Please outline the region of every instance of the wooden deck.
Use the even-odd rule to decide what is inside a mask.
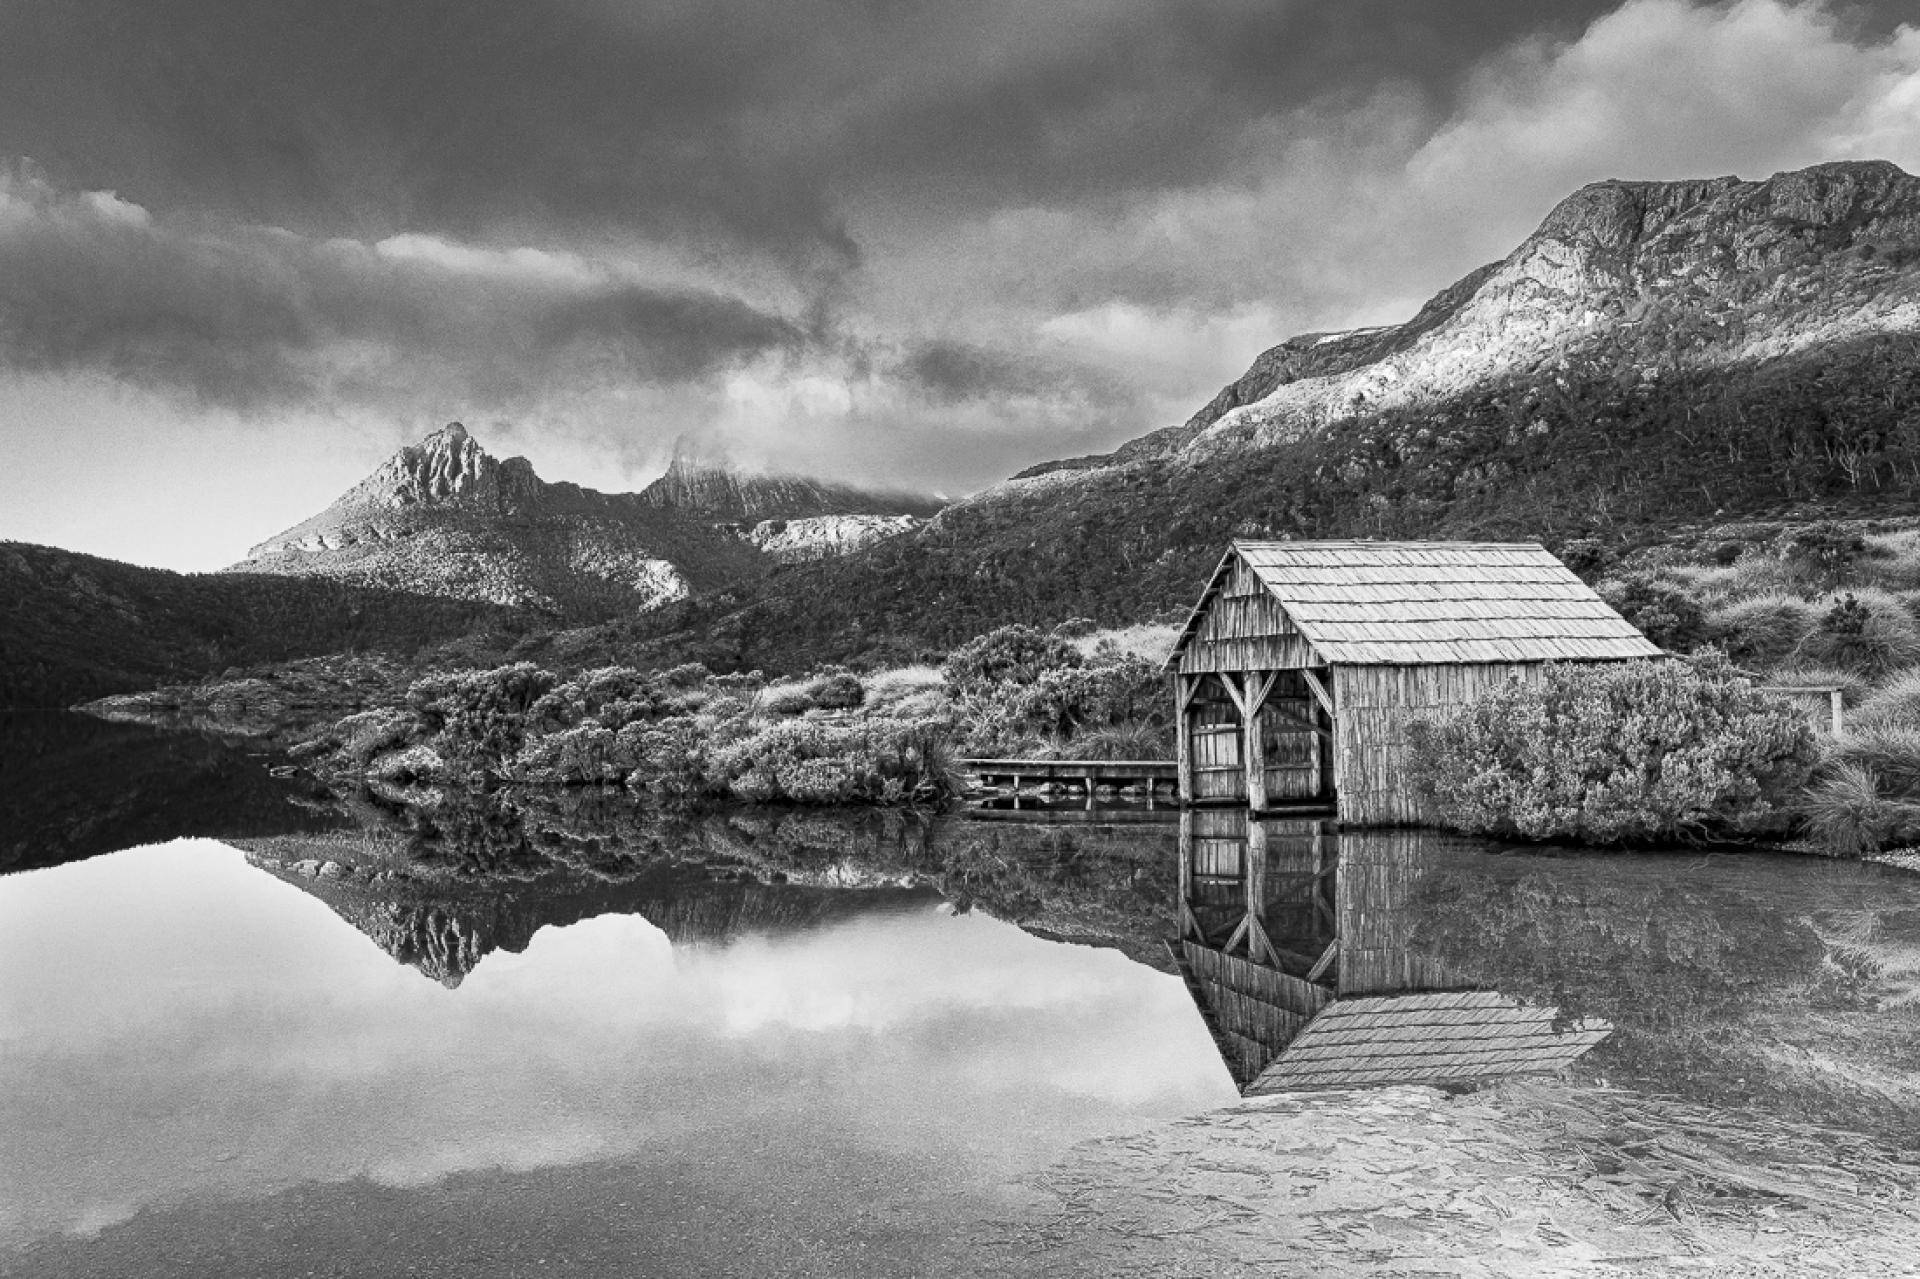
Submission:
[[[1134,761],[1090,760],[983,759],[975,758],[958,761],[962,770],[976,777],[983,785],[1017,787],[1059,782],[1082,782],[1088,790],[1100,786],[1158,785],[1162,783],[1178,785],[1177,762],[1170,760]]]

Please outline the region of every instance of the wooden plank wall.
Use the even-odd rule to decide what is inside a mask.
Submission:
[[[1243,563],[1237,563],[1228,582],[1213,599],[1181,658],[1180,669],[1183,673],[1291,669],[1322,664],[1272,594]]]
[[[1418,830],[1391,829],[1344,833],[1340,838],[1336,908],[1340,941],[1337,991],[1343,996],[1457,988],[1466,984],[1453,979],[1440,964],[1413,952],[1411,935],[1414,919],[1412,897],[1428,871],[1422,849],[1428,836]]]
[[[1338,710],[1334,746],[1335,781],[1341,821],[1354,826],[1414,825],[1423,821],[1421,806],[1406,775],[1407,725],[1412,719],[1474,700],[1483,692],[1515,676],[1527,680],[1538,678],[1539,664],[1493,663],[1415,666],[1339,666],[1334,669],[1334,703]]]

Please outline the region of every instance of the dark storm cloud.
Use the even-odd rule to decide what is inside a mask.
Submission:
[[[32,156],[65,186],[114,189],[155,210],[200,209],[247,221],[372,240],[405,230],[530,239],[607,230],[756,246],[810,268],[846,266],[857,254],[842,222],[842,200],[871,189],[951,205],[1070,201],[1220,177],[1248,121],[1329,93],[1362,93],[1393,77],[1439,95],[1494,42],[1543,27],[1573,30],[1605,4],[1588,0],[1545,6],[1486,0],[1415,6],[1390,0],[1170,2],[1163,0],[904,0],[280,0],[14,0],[0,9],[0,155]]]
[[[1036,359],[1009,354],[959,340],[934,339],[915,345],[899,362],[896,373],[933,403],[949,404],[1041,394],[1062,389],[1064,384],[1077,380],[1077,369],[1049,368]]]
[[[171,224],[106,193],[63,193],[28,169],[0,177],[0,365],[19,371],[103,373],[127,383],[240,409],[320,401],[332,395],[385,404],[483,396],[524,404],[552,381],[591,379],[630,384],[672,384],[698,380],[757,353],[799,347],[804,337],[792,323],[727,296],[691,289],[664,289],[618,278],[582,259],[552,254],[485,254],[420,239],[370,245],[243,226],[200,228]]]

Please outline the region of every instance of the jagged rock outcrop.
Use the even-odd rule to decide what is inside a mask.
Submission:
[[[457,422],[400,451],[326,510],[256,546],[230,572],[302,575],[541,609],[570,620],[598,620],[642,611],[760,575],[771,564],[846,553],[913,526],[937,504],[782,476],[749,476],[678,456],[667,474],[639,494],[611,494],[541,479],[525,458],[494,458]]]
[[[847,555],[919,527],[923,520],[911,514],[846,514],[763,520],[751,526],[737,526],[742,537],[777,563],[800,563]]]
[[[401,451],[321,513],[260,544],[228,571],[322,576],[431,594],[535,607],[573,619],[594,619],[643,611],[702,590],[756,576],[765,562],[750,546],[631,494],[610,494],[540,479],[525,458],[496,459],[455,422]]]

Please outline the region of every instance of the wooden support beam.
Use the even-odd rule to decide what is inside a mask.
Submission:
[[[1225,952],[1230,952],[1248,935],[1252,916],[1243,915],[1241,919],[1226,942],[1221,949]]]
[[[1257,676],[1251,673],[1246,677],[1248,686],[1246,713],[1251,716],[1258,714],[1264,706],[1279,676],[1279,671],[1270,671],[1261,676]]]
[[[1296,727],[1301,731],[1316,734],[1322,738],[1331,738],[1331,731],[1326,727],[1307,719],[1302,718],[1278,707],[1267,707],[1264,713],[1274,717],[1286,724]]]
[[[1206,939],[1199,922],[1188,903],[1184,899],[1180,904],[1180,923],[1182,940],[1191,937],[1204,943]]]
[[[1837,737],[1843,733],[1844,729],[1843,698],[1842,691],[1836,688],[1829,691],[1831,723],[1831,732]]]
[[[1248,704],[1245,693],[1239,683],[1230,672],[1217,672],[1216,677],[1226,690],[1243,722],[1248,715]]]
[[[1264,813],[1269,807],[1266,783],[1266,753],[1260,713],[1256,710],[1245,715],[1243,722],[1242,745],[1242,757],[1245,769],[1245,787],[1248,806],[1253,813]]]
[[[1318,981],[1326,972],[1337,956],[1340,948],[1340,940],[1336,937],[1327,947],[1316,961],[1306,976],[1306,980],[1310,982]]]
[[[1194,795],[1194,786],[1191,733],[1191,708],[1197,682],[1193,677],[1183,673],[1176,673],[1173,677],[1177,711],[1175,719],[1176,739],[1176,777],[1177,799],[1183,803],[1191,802]]]
[[[1264,927],[1257,915],[1249,917],[1249,955],[1257,962],[1261,962],[1276,968],[1282,967],[1280,958],[1267,935]]]
[[[1184,911],[1191,896],[1193,859],[1196,854],[1195,815],[1191,809],[1184,809],[1179,816],[1178,854],[1178,882],[1180,902]]]
[[[1311,669],[1301,668],[1300,673],[1310,691],[1331,719],[1335,713],[1333,700],[1328,690]]]

